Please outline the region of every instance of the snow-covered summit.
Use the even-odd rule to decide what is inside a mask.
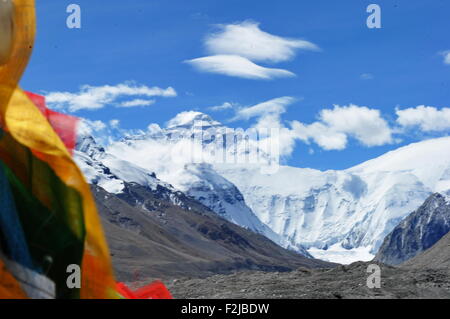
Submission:
[[[201,126],[205,128],[221,126],[222,124],[219,122],[214,120],[208,115],[204,113],[193,111],[187,111],[178,114],[172,119],[167,123],[167,129],[175,129],[184,128],[188,129],[192,128],[196,126]]]
[[[218,174],[207,164],[199,164],[177,163],[170,160],[170,152],[169,148],[158,147],[159,143],[169,143],[156,137],[154,142],[148,135],[139,134],[122,140],[113,145],[106,150],[96,142],[92,136],[86,135],[79,138],[75,152],[75,159],[90,183],[100,186],[110,193],[120,194],[125,190],[125,183],[134,183],[147,187],[154,192],[165,193],[161,195],[176,205],[183,202],[179,198],[185,195],[195,199],[222,217],[243,227],[265,236],[281,246],[294,250],[306,256],[310,256],[303,246],[288,242],[281,236],[275,233],[266,225],[261,222],[246,204],[241,193],[234,185]],[[175,183],[176,187],[162,181],[156,177],[155,170],[169,180]],[[154,158],[158,155],[162,155],[158,159]]]
[[[350,172],[361,174],[371,174],[377,172],[399,172],[410,173],[418,178],[427,187],[434,192],[440,192],[450,189],[450,137],[442,137],[415,143],[405,146],[389,152],[379,157],[363,163],[348,170]]]

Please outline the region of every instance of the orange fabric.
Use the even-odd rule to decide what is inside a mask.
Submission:
[[[23,291],[20,285],[17,281],[7,270],[5,265],[0,258],[0,297],[3,299],[26,299],[27,297]]]

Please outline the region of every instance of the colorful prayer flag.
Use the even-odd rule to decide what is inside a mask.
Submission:
[[[11,52],[5,55],[3,50],[0,68],[0,160],[3,173],[1,182],[8,186],[15,205],[8,205],[9,215],[0,222],[0,232],[5,239],[0,242],[0,249],[5,252],[12,261],[52,280],[55,284],[57,298],[118,298],[110,260],[110,256],[96,208],[89,186],[71,156],[71,151],[75,144],[75,130],[76,120],[71,117],[48,110],[40,97],[24,92],[18,87],[18,83],[25,69],[32,51],[35,32],[35,9],[33,0],[13,0],[14,9],[9,11],[11,20],[14,24],[14,36],[11,40]],[[0,297],[13,298],[21,298],[27,295],[21,285],[0,258]],[[81,265],[81,289],[71,289],[66,285],[67,267],[71,264]],[[18,238],[10,238],[6,228],[13,226],[17,228],[19,222],[26,244],[24,244],[18,231]],[[0,214],[6,216],[4,203],[0,203]],[[0,41],[9,41],[7,37],[1,36]],[[24,252],[18,254],[14,247]],[[26,260],[27,252],[31,260]],[[9,46],[0,44],[0,48]]]

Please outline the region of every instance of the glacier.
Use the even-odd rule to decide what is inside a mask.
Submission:
[[[449,189],[450,174],[450,137],[445,137],[412,144],[398,149],[354,167],[340,171],[323,171],[290,167],[281,167],[277,173],[272,175],[261,175],[258,169],[216,167],[217,171],[231,181],[241,190],[248,205],[263,222],[271,227],[276,233],[283,234],[288,240],[305,245],[313,256],[326,260],[338,262],[345,258],[347,263],[359,260],[370,260],[379,248],[387,234],[407,216],[421,205],[430,194],[436,192],[443,192]],[[345,250],[335,249],[342,246]]]

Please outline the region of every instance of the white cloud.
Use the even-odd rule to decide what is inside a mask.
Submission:
[[[346,148],[348,140],[347,136],[345,133],[337,131],[334,129],[324,124],[319,122],[315,122],[311,124],[305,124],[298,121],[291,122],[292,129],[294,132],[293,137],[304,142],[308,143],[312,140],[319,146],[325,150],[342,150]]]
[[[234,120],[241,119],[247,120],[253,118],[257,118],[256,123],[254,127],[267,129],[276,128],[280,128],[280,147],[282,155],[289,155],[292,151],[296,140],[300,140],[306,143],[314,142],[322,148],[326,150],[342,150],[347,147],[348,139],[351,137],[357,140],[362,144],[368,147],[379,146],[394,142],[392,136],[393,132],[386,121],[383,119],[379,110],[362,107],[356,105],[342,106],[335,105],[333,109],[324,109],[319,114],[318,121],[309,124],[303,123],[297,120],[292,121],[287,125],[282,121],[281,116],[285,112],[288,106],[296,101],[294,98],[286,96],[274,99],[249,107],[239,109],[236,113]]]
[[[291,77],[296,75],[289,71],[282,69],[270,68],[259,66],[248,59],[237,55],[214,55],[185,61],[193,66],[198,70],[204,72],[223,74],[224,75],[238,77],[249,79],[263,79],[267,80],[282,77]]]
[[[131,107],[144,106],[148,106],[152,105],[157,101],[153,100],[136,99],[134,100],[128,101],[118,104],[118,107]]]
[[[280,62],[292,59],[295,55],[297,50],[316,50],[320,49],[313,43],[299,39],[291,39],[273,35],[263,31],[259,27],[259,23],[248,21],[244,22],[219,26],[221,31],[208,35],[205,41],[205,45],[209,53],[216,55],[237,55],[253,61]]]
[[[397,117],[397,123],[404,127],[411,127],[418,126],[422,131],[427,132],[435,132],[442,131],[450,129],[450,108],[445,108],[437,109],[436,107],[428,106],[421,105],[414,108],[409,108],[401,110],[396,110]]]
[[[231,109],[235,107],[236,105],[235,103],[229,102],[224,102],[223,104],[215,106],[209,107],[208,109],[215,112],[222,111],[229,109]]]
[[[292,97],[286,96],[272,99],[252,106],[237,109],[233,121],[238,120],[249,120],[256,117],[256,123],[251,127],[258,130],[260,137],[266,141],[260,144],[263,145],[276,145],[280,156],[287,156],[291,154],[295,146],[295,141],[297,138],[292,130],[284,126],[280,116],[286,112],[287,107],[298,100]],[[270,134],[274,128],[279,132],[275,135]],[[270,149],[263,149],[266,153],[270,153]],[[269,136],[264,136],[265,134],[269,134]]]
[[[208,35],[205,40],[205,46],[210,56],[203,57],[185,61],[193,66],[198,70],[204,72],[216,73],[231,76],[257,80],[270,79],[295,76],[295,74],[287,70],[261,66],[254,62],[262,62],[276,63],[293,59],[299,50],[320,50],[315,44],[301,39],[290,39],[270,34],[261,30],[258,23],[250,21],[243,22],[225,25],[219,25],[220,31]]]
[[[81,136],[84,136],[93,135],[94,132],[98,132],[103,130],[107,128],[107,126],[103,121],[97,120],[91,120],[84,118],[80,118],[80,121],[78,122],[77,129],[77,134]]]
[[[111,128],[117,128],[115,129],[119,128],[120,122],[121,121],[117,119],[113,119],[109,121],[109,124]]]
[[[342,106],[335,105],[333,110],[322,110],[320,113],[320,120],[329,127],[337,132],[341,132],[352,136],[366,146],[380,146],[388,143],[392,143],[392,132],[387,122],[382,118],[379,110],[373,109],[363,106],[351,105],[347,106]]]
[[[379,146],[395,142],[392,137],[393,132],[386,121],[382,117],[379,110],[378,110],[352,104],[348,106],[341,106],[335,105],[333,109],[325,109],[320,111],[318,121],[309,124],[305,124],[298,121],[291,122],[292,128],[294,130],[296,138],[308,143],[313,141],[322,148],[326,150],[344,150],[347,146],[348,138],[351,137],[357,140],[362,144],[368,147]]]
[[[91,120],[86,118],[80,117],[78,122],[77,129],[77,134],[79,137],[88,136],[92,136],[101,146],[106,146],[128,134],[137,134],[140,130],[125,130],[120,127],[120,119],[112,119],[106,122],[99,120]]]
[[[405,128],[417,127],[423,132],[441,132],[450,130],[450,108],[439,108],[423,105],[396,111],[397,117],[396,121],[399,126],[391,126],[383,117],[380,110],[352,104],[345,106],[336,105],[331,109],[322,109],[318,114],[317,121],[310,123],[305,123],[298,120],[283,122],[281,115],[286,112],[287,107],[296,101],[291,97],[280,97],[248,107],[237,109],[233,120],[249,120],[255,117],[256,121],[253,127],[260,128],[280,128],[280,148],[284,150],[283,155],[289,155],[296,140],[309,144],[314,143],[326,150],[342,150],[347,147],[349,139],[353,139],[367,147],[372,147],[401,142],[399,136],[405,133]]]
[[[102,86],[95,86],[85,85],[81,87],[79,92],[75,93],[67,92],[50,92],[46,94],[46,100],[49,107],[56,109],[66,109],[71,112],[74,112],[83,109],[88,109],[93,110],[102,108],[108,105],[117,105],[117,99],[125,97],[175,97],[177,94],[175,90],[171,87],[164,89],[157,87],[150,87],[143,85],[136,85],[132,83],[123,83],[115,86],[108,85]]]
[[[450,51],[448,51],[444,53],[444,63],[450,65]]]

